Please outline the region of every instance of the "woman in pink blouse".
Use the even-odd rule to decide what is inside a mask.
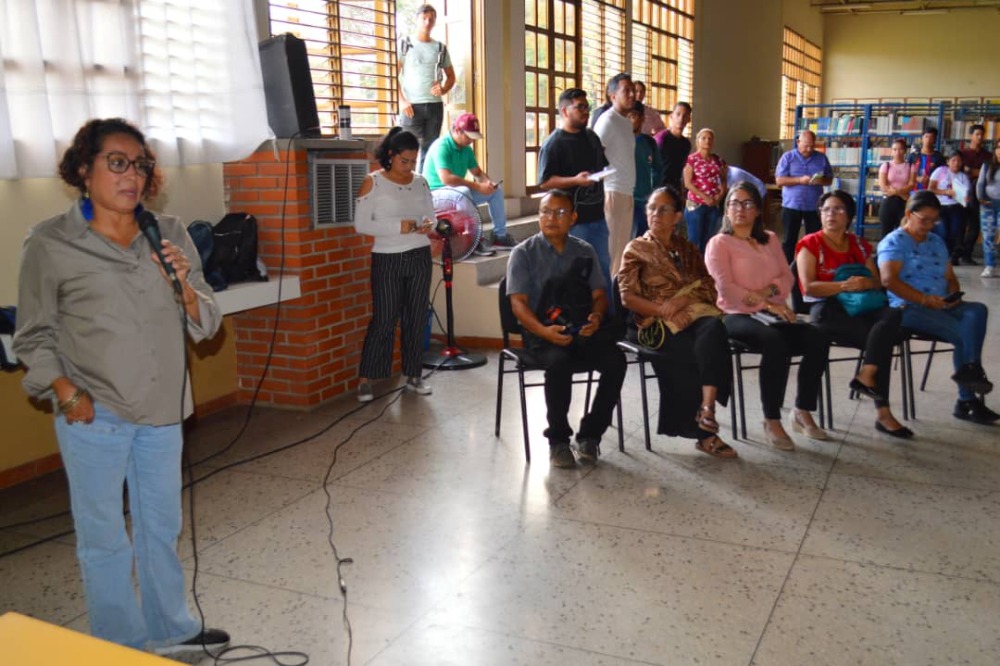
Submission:
[[[816,409],[821,378],[827,362],[829,342],[821,332],[811,325],[797,323],[795,314],[786,303],[794,279],[779,242],[773,233],[764,229],[761,214],[762,200],[754,185],[743,182],[735,186],[726,197],[726,212],[720,233],[710,239],[706,253],[706,264],[719,292],[717,305],[725,314],[723,321],[731,338],[744,343],[761,354],[759,379],[764,417],[764,432],[769,444],[783,450],[794,450],[794,444],[782,425],[781,414],[792,356],[800,356],[796,399],[791,421],[792,429],[815,439],[825,440],[828,436],[814,421],[811,412]],[[750,315],[764,311],[770,313],[778,323],[766,324]]]
[[[905,211],[906,202],[915,185],[916,179],[916,169],[906,161],[906,153],[907,145],[905,139],[896,139],[893,143],[891,148],[892,158],[889,162],[885,162],[879,167],[878,178],[880,190],[883,196],[878,213],[881,229],[881,238],[885,237],[899,226]]]
[[[698,246],[699,251],[704,255],[709,238],[717,233],[721,214],[719,206],[725,195],[727,184],[727,166],[723,159],[712,152],[714,145],[714,131],[705,127],[696,134],[696,152],[689,155],[683,171],[685,187],[687,191],[687,203],[685,218],[689,240]]]

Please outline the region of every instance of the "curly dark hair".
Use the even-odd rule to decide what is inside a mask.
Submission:
[[[82,194],[86,193],[85,175],[93,166],[95,160],[102,150],[105,139],[110,135],[122,134],[135,139],[141,146],[147,158],[155,161],[155,154],[149,146],[143,133],[131,123],[121,118],[93,119],[84,124],[77,132],[70,147],[65,152],[59,165],[59,175],[65,183],[79,190]],[[152,174],[146,178],[141,199],[151,199],[157,197],[163,182],[163,174],[157,165]]]
[[[413,133],[396,126],[389,131],[374,151],[374,156],[381,166],[387,171],[390,169],[392,156],[399,154],[404,151],[413,150],[419,150],[420,146],[419,141]]]

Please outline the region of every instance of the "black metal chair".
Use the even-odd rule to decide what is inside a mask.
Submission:
[[[924,333],[905,328],[902,329],[901,350],[900,355],[902,360],[901,365],[903,376],[903,414],[904,420],[916,419],[915,396],[913,377],[913,356],[926,355],[927,359],[919,389],[924,392],[934,355],[938,351],[952,351],[953,347],[941,338]],[[913,351],[912,346],[913,341],[930,343],[929,348]],[[944,349],[938,349],[938,343],[949,345]]]
[[[513,335],[522,336],[522,330],[510,304],[506,291],[506,277],[499,284],[498,302],[503,341],[503,347],[499,355],[495,428],[495,436],[499,438],[502,412],[502,403],[504,374],[518,374],[523,437],[526,462],[531,461],[529,431],[525,389],[532,387],[544,387],[544,380],[534,382],[526,381],[524,373],[532,371],[544,371],[544,367],[539,364],[527,349],[511,346],[510,337]],[[586,373],[586,378],[574,379],[573,384],[587,384],[585,403],[589,408],[592,389],[594,371],[582,368],[577,373]],[[619,399],[616,405],[617,415],[618,445],[620,451],[624,451],[624,438],[621,403]]]
[[[656,380],[656,373],[647,368],[647,363],[651,364],[655,360],[669,358],[666,354],[651,350],[627,339],[619,340],[617,345],[626,355],[629,364],[637,365],[639,369],[641,398],[645,444],[646,451],[651,451],[651,437],[650,433],[647,382],[651,379]],[[617,275],[612,279],[611,298],[618,316],[626,318],[626,310],[623,305],[618,287]]]

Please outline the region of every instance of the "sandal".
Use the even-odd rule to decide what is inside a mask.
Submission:
[[[713,436],[696,441],[696,449],[713,457],[724,459],[734,459],[738,457],[737,451],[723,441],[717,436]]]
[[[704,404],[699,410],[696,416],[696,423],[700,429],[706,432],[714,434],[718,432],[720,428],[715,416],[714,409]]]

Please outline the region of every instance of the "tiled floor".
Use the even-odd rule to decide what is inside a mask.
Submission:
[[[755,381],[750,376],[749,441],[733,442],[742,457],[736,462],[716,461],[696,452],[691,442],[655,436],[652,453],[643,449],[637,372],[632,368],[625,386],[626,453],[617,452],[610,432],[597,468],[550,470],[542,437],[544,409],[540,390],[529,394],[535,462],[524,465],[515,380],[508,378],[501,438],[493,437],[496,366],[432,376],[433,397],[401,396],[379,421],[360,429],[339,451],[329,480],[335,541],[341,555],[355,560],[344,568],[354,640],[351,663],[376,665],[595,664],[845,665],[1000,664],[1000,426],[981,427],[951,418],[954,390],[946,357],[935,360],[927,392],[918,394],[917,439],[902,443],[874,433],[872,406],[847,400],[848,363],[834,365],[836,430],[830,442],[805,442],[792,454],[768,448],[760,433]],[[321,485],[339,443],[387,404],[383,399],[352,415],[308,443],[220,473],[196,487],[196,520],[200,558],[198,592],[209,622],[230,629],[236,642],[307,651],[313,664],[346,664],[348,646]],[[84,631],[87,621],[71,535],[0,560],[0,612],[12,609]],[[306,437],[357,406],[349,398],[307,414],[265,409],[255,411],[246,434],[230,451],[196,467],[198,475]],[[58,475],[0,494],[0,526],[65,509],[66,490]],[[244,419],[245,409],[234,409],[201,422],[188,440],[196,460],[224,447]],[[0,550],[6,551],[68,528],[67,517],[0,531]],[[959,268],[965,291],[1000,312],[1000,280],[980,281],[977,269]],[[1000,380],[1000,349],[993,321],[985,366]],[[179,545],[189,571],[193,566],[189,530]],[[719,414],[728,435],[728,412]]]

